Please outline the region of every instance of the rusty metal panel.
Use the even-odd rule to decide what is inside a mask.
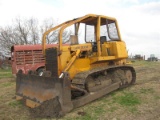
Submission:
[[[28,107],[33,108],[31,111],[33,110],[38,116],[41,116],[42,114],[45,116],[53,116],[54,111],[59,114],[68,112],[73,109],[73,105],[71,101],[71,90],[70,86],[71,84],[70,82],[68,73],[64,73],[64,78],[62,79],[54,77],[47,77],[41,76],[21,74],[23,73],[19,71],[17,75],[16,84],[16,96],[20,96],[19,98],[21,98],[22,97],[24,101]]]
[[[53,98],[57,95],[57,91],[54,90],[57,79],[55,78],[38,76],[34,75],[17,74],[16,85],[16,94],[23,97],[27,98],[36,102],[40,103],[46,100]]]

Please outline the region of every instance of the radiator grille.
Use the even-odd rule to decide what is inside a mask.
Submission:
[[[57,53],[57,48],[50,48],[46,50],[46,56],[45,54],[46,60],[46,70],[51,72],[53,74],[50,76],[58,77],[58,68]]]

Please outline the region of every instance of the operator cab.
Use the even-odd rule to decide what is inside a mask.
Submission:
[[[77,22],[65,28],[63,32],[63,36],[65,36],[67,32],[68,37],[64,37],[63,38],[63,43],[66,42],[66,38],[68,39],[67,42],[71,44],[72,45],[83,43],[94,43],[98,41],[99,38],[102,44],[107,41],[115,41],[120,40],[120,36],[117,27],[116,20],[114,18],[110,18],[105,16],[100,16],[100,21],[99,25],[98,24],[98,16],[91,16],[89,17],[84,19],[79,22]],[[73,21],[76,20],[75,18]],[[100,26],[100,29],[99,27],[97,26]]]

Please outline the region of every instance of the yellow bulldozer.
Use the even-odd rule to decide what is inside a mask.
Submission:
[[[114,18],[102,15],[89,14],[84,16],[67,21],[52,28],[47,31],[43,34],[42,43],[43,52],[45,57],[45,70],[42,76],[40,76],[34,71],[29,71],[28,74],[23,74],[22,69],[17,73],[16,84],[16,100],[23,100],[26,105],[31,108],[32,112],[37,114],[39,116],[57,116],[64,115],[69,112],[73,109],[84,105],[109,93],[120,88],[123,88],[135,83],[136,79],[136,75],[135,70],[132,66],[126,64],[126,60],[128,56],[125,43],[121,38],[117,20]],[[57,34],[58,40],[58,47],[46,48],[46,41],[47,37],[50,33],[58,30]],[[73,30],[66,43],[66,38],[64,39],[63,35],[64,31],[69,28],[74,28],[74,32]],[[64,45],[65,42],[67,45]]]

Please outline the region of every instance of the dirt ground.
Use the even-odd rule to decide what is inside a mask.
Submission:
[[[160,120],[160,62],[143,62],[139,61],[132,64],[135,68],[137,75],[137,79],[136,84],[132,86],[118,91],[113,92],[93,102],[79,108],[73,110],[62,118],[58,118],[64,120],[76,120],[74,119],[83,120]],[[22,103],[15,100],[15,78],[13,77],[11,78],[1,78],[0,81],[0,120],[28,120],[32,119],[32,120],[36,119],[41,120],[50,119],[52,118],[33,118],[28,111],[27,107],[25,107]]]

